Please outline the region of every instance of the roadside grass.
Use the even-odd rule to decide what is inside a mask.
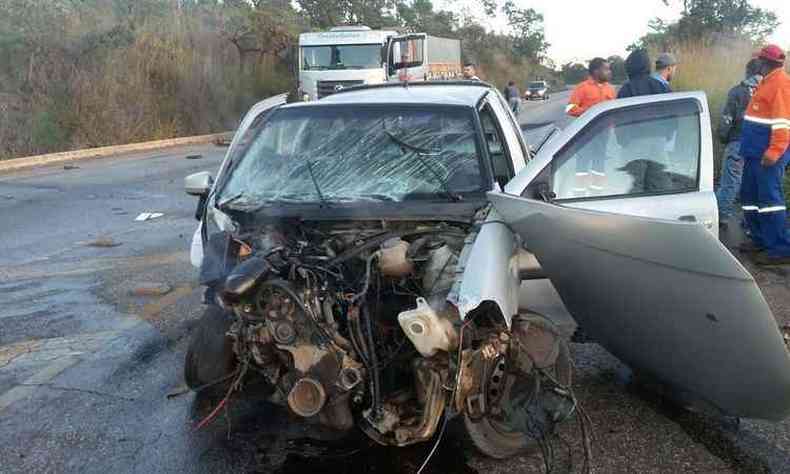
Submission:
[[[725,40],[713,40],[686,42],[678,43],[673,50],[679,61],[678,71],[672,83],[673,89],[679,91],[701,90],[705,92],[707,96],[713,129],[716,168],[715,173],[718,178],[724,145],[719,142],[716,132],[723,107],[726,101],[729,90],[743,80],[746,63],[750,60],[755,49],[751,43],[746,41],[729,39]]]

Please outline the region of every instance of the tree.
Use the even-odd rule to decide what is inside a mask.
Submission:
[[[722,36],[743,38],[759,44],[778,27],[779,22],[775,13],[752,5],[750,0],[677,0],[682,2],[683,9],[679,20],[674,23],[668,23],[658,18],[651,20],[649,24],[650,32],[628,48],[629,50],[652,45],[662,49],[667,49],[667,45],[675,41],[696,40]],[[661,0],[668,5],[676,0]]]
[[[435,11],[431,0],[414,0],[411,4],[401,1],[397,3],[396,8],[397,16],[399,25],[405,30],[412,32],[428,32],[437,36],[456,36],[459,22],[455,13],[443,10]]]
[[[539,62],[544,58],[550,44],[546,42],[543,23],[543,15],[531,8],[517,8],[513,0],[507,0],[503,6],[502,9],[506,16],[510,27],[512,31],[511,36],[513,44],[513,50],[516,56],[521,56]]]
[[[298,24],[295,19],[295,12],[288,6],[276,8],[272,0],[260,0],[252,3],[242,2],[223,5],[217,16],[217,23],[216,27],[221,37],[231,43],[238,52],[240,70],[250,66],[254,68],[265,59],[267,55],[277,55],[281,53],[294,43],[299,30]]]
[[[626,81],[627,77],[625,66],[624,59],[618,55],[612,55],[607,58],[607,61],[610,63],[612,72],[612,83],[622,83]]]
[[[389,27],[396,25],[396,19],[390,14],[402,0],[296,0],[300,9],[307,17],[312,26],[319,29],[325,29],[335,26],[349,24],[363,24],[375,29]]]
[[[570,62],[563,65],[561,69],[561,73],[564,81],[568,84],[575,84],[584,81],[588,75],[588,69],[584,64]]]

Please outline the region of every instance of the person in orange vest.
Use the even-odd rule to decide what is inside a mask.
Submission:
[[[589,78],[575,87],[572,94],[566,109],[566,113],[574,117],[578,117],[591,107],[596,104],[601,102],[615,99],[616,95],[614,89],[609,82],[611,80],[612,74],[610,63],[603,58],[597,57],[590,61],[588,69],[589,71]]]
[[[601,102],[615,99],[615,90],[609,83],[612,73],[610,63],[601,57],[591,60],[588,68],[589,72],[589,78],[575,87],[565,111],[571,116],[577,117],[581,115],[591,107]],[[575,197],[595,196],[604,193],[607,182],[605,170],[605,161],[606,139],[607,135],[603,135],[600,140],[590,146],[583,155],[576,156],[576,172],[573,192]]]
[[[742,207],[751,242],[743,243],[741,251],[756,253],[755,262],[762,265],[775,265],[790,264],[790,239],[786,227],[787,214],[783,186],[785,168],[790,160],[790,78],[783,68],[786,56],[783,50],[775,45],[768,45],[761,50],[758,57],[761,62],[763,79],[757,87],[747,107],[744,117],[741,138],[741,153],[745,161],[744,173],[741,188]]]

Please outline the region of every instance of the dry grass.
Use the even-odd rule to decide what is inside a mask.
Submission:
[[[292,81],[286,65],[276,58],[261,55],[243,68],[236,48],[214,28],[210,11],[171,11],[159,16],[151,16],[117,37],[108,33],[123,26],[122,19],[114,18],[111,12],[100,10],[93,13],[104,23],[79,21],[76,14],[62,20],[66,33],[35,34],[20,30],[28,42],[39,41],[35,48],[0,41],[0,58],[9,58],[0,68],[0,159],[26,155],[215,132],[232,129],[243,112],[256,101],[288,89]]]
[[[719,38],[719,39],[678,44],[674,49],[680,63],[677,74],[673,81],[673,88],[678,91],[695,90],[703,90],[707,94],[714,127],[717,126],[721,111],[726,101],[728,91],[744,78],[745,65],[750,60],[755,49],[751,43],[741,40]]]
[[[677,54],[680,64],[677,75],[672,84],[674,89],[678,91],[701,90],[707,94],[711,116],[711,121],[714,128],[715,173],[719,177],[723,149],[723,145],[718,141],[715,130],[718,125],[722,109],[726,102],[728,91],[744,78],[746,64],[758,48],[748,41],[735,39],[717,38],[704,41],[677,44],[672,51]],[[785,189],[790,189],[790,179],[786,176]]]

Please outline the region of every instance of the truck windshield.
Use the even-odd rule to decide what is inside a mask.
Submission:
[[[529,88],[532,89],[540,89],[545,87],[545,82],[533,82],[529,84]]]
[[[380,68],[383,62],[382,55],[382,46],[378,44],[360,44],[356,45],[305,46],[301,48],[302,54],[302,70],[349,69],[365,69]]]
[[[285,202],[306,203],[362,201],[391,201],[463,199],[466,195],[482,193],[484,189],[472,111],[455,107],[435,107],[430,108],[318,105],[283,109],[276,112],[256,130],[246,149],[241,151],[231,173],[217,198],[217,203],[232,202],[238,207],[256,207]]]

